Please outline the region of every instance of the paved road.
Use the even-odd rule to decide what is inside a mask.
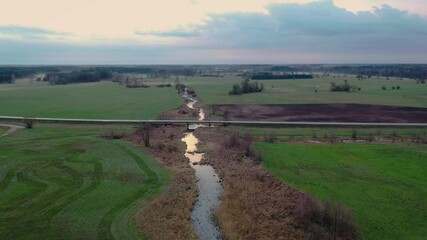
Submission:
[[[0,124],[0,127],[4,127],[9,128],[4,134],[0,135],[0,139],[2,137],[4,137],[14,132],[19,129],[23,129],[24,127],[20,125],[6,124]]]
[[[284,126],[342,126],[349,127],[349,126],[362,127],[427,127],[427,123],[370,123],[348,122],[297,122],[275,121],[257,121],[253,120],[241,121],[232,121],[210,120],[205,120],[201,121],[197,120],[125,120],[103,119],[77,119],[55,118],[34,118],[36,122],[54,123],[77,124],[134,124],[143,123],[166,124],[188,124],[223,125],[225,124],[230,125],[261,125]],[[0,121],[22,121],[25,117],[7,116],[0,116]]]

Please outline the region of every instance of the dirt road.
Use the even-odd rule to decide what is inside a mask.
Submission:
[[[6,124],[0,124],[0,127],[4,127],[9,128],[3,135],[0,135],[0,138],[4,137],[16,131],[17,130],[22,129],[25,127],[20,125]]]

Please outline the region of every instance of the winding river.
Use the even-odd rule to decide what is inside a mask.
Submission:
[[[182,140],[186,143],[187,147],[185,155],[189,160],[190,165],[195,171],[196,178],[199,191],[198,199],[192,211],[191,220],[192,225],[197,235],[201,239],[222,239],[221,231],[213,219],[213,211],[220,203],[220,196],[222,191],[222,187],[220,183],[220,179],[211,165],[200,165],[200,162],[205,154],[197,152],[197,144],[199,141],[192,132],[187,132]],[[196,100],[188,96],[187,92],[182,96],[189,100],[187,106],[191,109],[195,109]],[[199,120],[204,120],[205,115],[203,109],[199,108]],[[195,125],[194,128],[203,127],[202,125]]]

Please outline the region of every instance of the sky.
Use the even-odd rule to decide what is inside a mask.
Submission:
[[[36,0],[0,0],[0,64],[296,64],[329,63],[339,64],[352,63],[427,63],[427,0],[234,0]]]

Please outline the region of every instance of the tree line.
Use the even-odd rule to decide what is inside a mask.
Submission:
[[[92,82],[98,82],[103,79],[108,79],[112,77],[112,73],[104,70],[84,70],[82,71],[75,71],[67,73],[58,73],[48,74],[44,77],[43,81],[47,81],[51,84],[53,85],[62,84],[83,83]]]
[[[39,73],[52,72],[59,72],[61,68],[57,67],[0,67],[0,84],[3,83],[12,83],[18,78],[22,78],[35,74]]]
[[[251,78],[251,79],[256,80],[284,80],[307,79],[313,79],[313,75],[309,74],[287,74],[289,73],[281,74],[274,74],[270,72],[263,72],[261,73],[254,73]]]
[[[343,73],[358,75],[363,75],[368,76],[369,79],[372,76],[395,77],[401,78],[420,79],[427,79],[427,65],[367,65],[365,66],[338,66],[331,69],[332,72]]]

